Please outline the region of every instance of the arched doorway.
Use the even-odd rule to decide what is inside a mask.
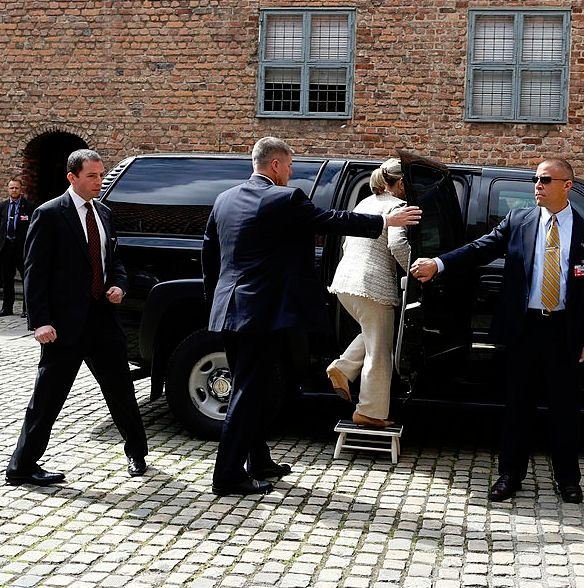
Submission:
[[[69,154],[75,150],[88,147],[87,143],[76,135],[66,132],[52,131],[41,134],[30,141],[24,151],[24,161],[23,172],[26,188],[27,196],[36,206],[63,193],[69,185],[66,176],[66,162]]]

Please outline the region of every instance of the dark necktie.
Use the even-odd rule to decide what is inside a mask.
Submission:
[[[11,240],[15,239],[15,220],[17,204],[16,202],[11,201],[9,207],[8,225],[7,232],[7,238]]]
[[[89,254],[91,262],[92,272],[91,294],[93,298],[97,300],[102,297],[104,284],[100,236],[92,205],[87,201],[84,206],[87,208],[86,223],[88,243]]]

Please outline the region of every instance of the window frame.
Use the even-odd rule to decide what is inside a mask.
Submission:
[[[257,92],[256,117],[265,118],[339,119],[351,119],[353,110],[355,55],[356,29],[356,10],[351,8],[333,9],[308,9],[271,8],[260,10],[259,46],[259,62]],[[310,58],[311,33],[311,21],[313,16],[346,16],[348,29],[347,60],[327,60]],[[309,102],[310,72],[315,69],[337,69],[346,67],[346,96],[344,112],[309,112]],[[273,15],[282,16],[302,16],[303,20],[302,27],[303,33],[302,50],[302,59],[266,59],[267,24],[268,18]],[[264,109],[266,69],[287,69],[300,70],[300,111],[273,111]]]
[[[468,32],[467,65],[465,96],[465,122],[498,122],[548,124],[567,124],[571,35],[571,10],[560,7],[542,8],[478,9],[469,9],[468,14]],[[520,116],[521,92],[521,72],[556,71],[561,72],[560,91],[560,114],[556,117]],[[550,16],[562,17],[563,41],[562,60],[541,62],[531,61],[522,61],[521,54],[525,17]],[[512,61],[489,61],[475,62],[474,53],[474,43],[476,32],[476,20],[484,16],[513,16],[513,31],[514,49]],[[476,71],[491,72],[495,71],[504,72],[512,71],[512,91],[511,100],[512,110],[510,116],[472,115],[472,98],[474,83],[474,75]]]

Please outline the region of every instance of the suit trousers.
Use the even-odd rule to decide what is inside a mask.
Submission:
[[[360,414],[373,418],[387,419],[389,413],[391,384],[393,367],[394,306],[381,304],[365,297],[339,293],[338,298],[342,305],[359,324],[362,332],[357,335],[340,357],[331,364],[340,369],[351,382],[361,375],[359,399],[356,409]]]
[[[23,252],[18,246],[16,242],[6,239],[0,255],[0,265],[2,273],[3,293],[3,302],[2,307],[4,310],[12,312],[15,299],[15,291],[14,282],[17,269],[22,279],[24,278]],[[26,304],[23,297],[23,312],[26,312]]]
[[[580,418],[579,412],[578,365],[576,357],[569,352],[566,332],[567,314],[561,311],[544,318],[540,311],[528,311],[524,330],[519,341],[507,348],[506,356],[507,388],[507,403],[501,450],[499,457],[499,473],[513,476],[523,480],[527,473],[538,392],[542,388],[549,407],[547,416],[551,447],[551,459],[555,481],[560,485],[578,484],[581,476],[578,462]]]
[[[223,332],[224,344],[232,379],[232,392],[218,448],[213,479],[215,485],[227,485],[244,480],[248,475],[245,468],[246,461],[248,470],[259,469],[271,463],[270,450],[266,441],[271,402],[269,397],[274,381],[274,367],[280,362],[285,331],[263,332]]]
[[[42,456],[47,448],[52,428],[64,404],[84,359],[98,383],[114,422],[125,442],[124,449],[127,456],[142,457],[148,453],[146,436],[136,399],[128,363],[125,336],[116,321],[108,302],[92,303],[81,340],[71,345],[63,345],[57,342],[42,345],[34,391],[26,412],[19,440],[8,467],[8,472],[28,473]]]

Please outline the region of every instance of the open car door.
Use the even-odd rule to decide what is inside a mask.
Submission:
[[[432,281],[422,284],[408,273],[402,280],[403,297],[396,349],[396,364],[399,375],[410,381],[411,391],[415,394],[417,378],[423,374],[439,383],[440,374],[455,375],[457,368],[461,369],[470,345],[471,291],[472,276],[443,277],[440,273]],[[448,168],[439,162],[405,151],[399,150],[408,204],[422,207],[423,214],[420,224],[410,228],[408,235],[411,247],[411,262],[420,257],[432,258],[463,245],[464,225],[456,191]]]

